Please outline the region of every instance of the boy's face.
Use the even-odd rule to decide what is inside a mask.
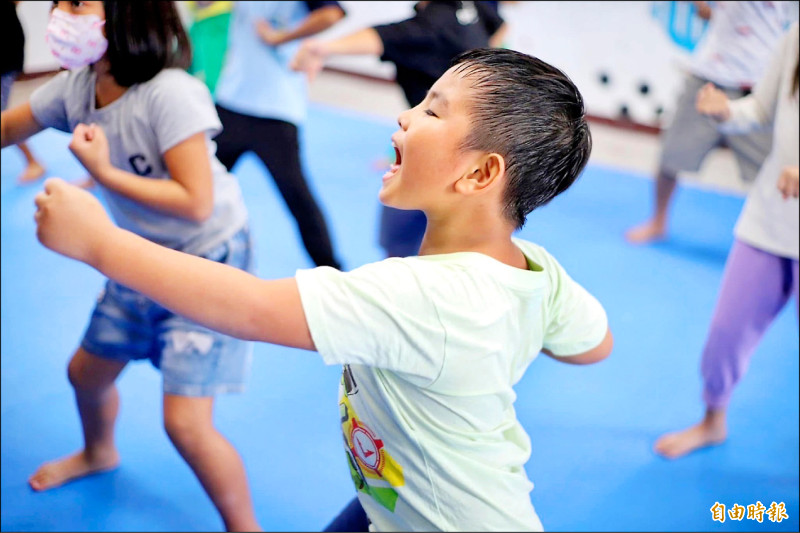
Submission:
[[[384,205],[401,209],[418,209],[428,212],[432,207],[444,207],[452,197],[453,184],[467,172],[472,160],[459,148],[467,135],[471,124],[468,112],[470,89],[467,81],[450,69],[432,86],[423,102],[398,116],[400,128],[391,138],[396,151],[396,162],[384,176],[379,198]]]

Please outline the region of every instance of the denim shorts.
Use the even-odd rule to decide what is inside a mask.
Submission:
[[[252,361],[252,343],[221,334],[175,314],[138,292],[109,280],[100,295],[81,344],[86,351],[99,357],[120,361],[149,359],[156,368],[160,369],[163,377],[163,393],[199,397],[231,392],[242,392]],[[254,273],[255,267],[249,230],[245,228],[202,257]]]

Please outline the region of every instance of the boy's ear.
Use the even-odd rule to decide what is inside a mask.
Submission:
[[[500,154],[494,153],[484,155],[476,161],[475,165],[470,166],[468,171],[459,179],[454,184],[456,191],[465,194],[472,194],[486,190],[495,184],[501,181],[505,174],[505,160]]]

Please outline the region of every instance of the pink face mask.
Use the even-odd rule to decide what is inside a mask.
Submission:
[[[53,8],[47,28],[45,40],[62,67],[69,69],[77,69],[96,62],[103,56],[107,49],[108,43],[101,30],[105,22],[96,15],[75,15]]]

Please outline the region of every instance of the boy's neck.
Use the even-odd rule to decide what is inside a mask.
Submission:
[[[526,270],[529,266],[524,255],[511,239],[514,229],[512,224],[488,214],[484,216],[473,212],[469,213],[465,210],[458,215],[438,218],[429,214],[427,227],[418,255],[435,255],[460,252],[475,252],[484,254],[510,266]]]

